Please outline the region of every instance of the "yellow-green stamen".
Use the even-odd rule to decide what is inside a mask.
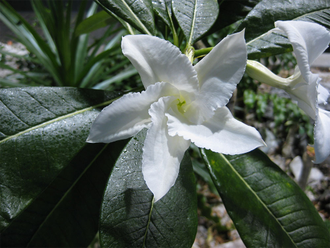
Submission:
[[[181,99],[177,99],[178,101],[177,106],[180,113],[184,114],[185,110],[181,107],[185,104],[186,104],[186,102],[183,98],[182,102]]]

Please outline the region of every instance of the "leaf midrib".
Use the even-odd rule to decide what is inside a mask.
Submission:
[[[191,44],[194,33],[194,28],[196,19],[197,11],[197,7],[196,9],[197,1],[199,0],[195,0],[194,3],[194,8],[192,21],[191,25],[191,29],[189,37],[188,45],[193,45]]]
[[[144,248],[147,240],[147,236],[151,220],[153,208],[154,206],[154,195],[151,202],[151,205],[150,210],[148,216],[148,220],[145,233],[144,232],[143,243],[142,248]]]
[[[151,34],[145,26],[140,20],[137,16],[128,5],[125,0],[123,0],[121,1],[128,10],[132,15],[135,19],[136,21],[139,25],[140,26],[141,26],[145,33],[146,31],[146,34],[151,35]]]
[[[269,213],[271,217],[272,216],[273,217],[280,227],[289,238],[294,246],[295,247],[297,247],[296,243],[292,239],[291,237],[287,232],[283,226],[269,209],[267,206],[260,198],[257,194],[237,171],[223,154],[219,153],[219,154],[225,161],[230,167],[233,171],[244,184],[246,185],[247,189],[249,189],[257,199]]]
[[[73,112],[59,117],[53,119],[39,124],[37,125],[24,130],[13,135],[11,135],[7,137],[0,141],[0,145],[5,142],[12,139],[20,136],[24,134],[37,129],[48,125],[54,123],[71,117],[82,113],[88,111],[93,110],[93,109],[107,105],[108,105],[117,99],[118,98],[115,98],[108,101],[89,107],[79,110]]]

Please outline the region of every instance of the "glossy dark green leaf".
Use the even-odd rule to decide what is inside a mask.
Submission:
[[[218,24],[222,27],[235,23],[237,21],[244,19],[247,15],[255,6],[257,4],[263,0],[239,0],[235,1],[221,1],[219,19],[217,20],[217,24]]]
[[[313,205],[299,186],[276,165],[263,153],[258,149],[246,154],[232,156],[215,153],[208,150],[202,150],[203,157],[208,166],[212,178],[225,205],[226,209],[233,221],[243,241],[247,247],[329,247],[330,243],[330,235],[324,223]]]
[[[102,6],[122,19],[127,22],[131,25],[136,28],[141,32],[147,34],[156,34],[156,29],[154,20],[153,11],[151,0],[142,0],[138,1],[132,0],[97,0]]]
[[[218,16],[219,10],[219,6],[216,0],[172,0],[172,8],[175,16],[186,38],[188,44],[192,45],[196,41],[211,28],[213,24],[216,20]]]
[[[207,34],[210,34],[220,30],[240,20],[243,20],[256,4],[262,0],[239,0],[233,1],[229,0],[221,1],[223,0],[218,0],[219,4],[220,4],[219,9],[219,13],[218,17],[213,26],[209,31]]]
[[[75,35],[78,36],[82,34],[84,34],[92,32],[96,30],[107,26],[116,22],[116,19],[104,11],[101,11],[85,19],[78,25],[76,30],[75,31]]]
[[[70,88],[31,87],[28,88],[0,89],[0,165],[0,221],[1,243],[2,247],[11,246],[15,247],[34,246],[87,246],[95,234],[97,227],[97,218],[101,202],[103,189],[116,155],[124,144],[104,147],[104,145],[86,145],[85,141],[92,122],[103,108],[119,95],[101,91]],[[109,159],[105,168],[105,160]]]
[[[194,241],[197,229],[197,206],[196,187],[194,175],[190,159],[187,152],[182,162],[179,175],[175,184],[163,198],[153,204],[153,196],[145,184],[141,170],[142,150],[146,132],[145,129],[132,139],[124,150],[113,170],[105,194],[102,209],[100,232],[100,236],[102,247],[191,247]]]
[[[152,0],[152,2],[153,8],[156,14],[170,27],[171,27],[171,22],[170,18],[168,14],[170,14],[171,16],[172,10],[172,1],[170,0]]]
[[[249,58],[253,59],[286,52],[293,51],[286,37],[281,33],[276,31],[274,32],[266,33],[270,30],[274,28],[274,22],[278,20],[297,20],[313,22],[320,24],[330,29],[330,1],[326,0],[309,1],[303,0],[297,0],[293,1],[285,0],[263,0],[256,5],[249,13],[240,25],[238,30],[246,29],[245,37],[247,42]]]
[[[282,31],[278,30],[272,30],[268,32],[247,43],[248,60],[249,59],[255,59],[272,56],[273,55],[280,54],[293,51],[293,49],[286,35]]]
[[[100,207],[102,202],[104,190],[109,177],[110,172],[118,156],[127,142],[123,141],[108,145],[100,144],[87,144],[73,159],[56,177],[40,195],[31,201],[27,207],[5,228],[1,234],[1,245],[4,247],[76,247],[85,247],[89,245],[98,230],[99,225]]]

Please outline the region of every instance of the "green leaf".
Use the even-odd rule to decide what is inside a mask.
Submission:
[[[76,30],[75,31],[75,35],[78,36],[82,34],[89,33],[96,30],[107,26],[114,23],[115,21],[115,19],[107,13],[105,11],[101,11],[85,19],[78,25]]]
[[[33,247],[38,246],[48,247],[53,246],[87,246],[96,233],[98,224],[97,220],[104,188],[112,166],[125,143],[116,143],[112,145],[89,145],[85,143],[91,124],[102,108],[112,102],[119,94],[100,91],[70,88],[32,87],[28,88],[0,89],[0,184],[0,216],[1,246],[9,246],[20,247],[29,245]]]
[[[79,81],[81,80],[82,83],[81,83],[80,87],[85,87],[89,86],[90,82],[89,81],[85,81],[85,76],[86,78],[89,73],[93,74],[93,67],[98,66],[96,65],[101,66],[100,62],[101,63],[107,58],[117,51],[120,46],[121,45],[117,44],[112,47],[108,49],[101,52],[94,57],[90,58],[90,60],[85,65],[81,75],[80,76]]]
[[[41,79],[37,77],[30,76],[31,73],[21,70],[16,69],[2,62],[0,62],[0,68],[12,71],[14,73],[20,74],[21,75],[28,79],[30,79],[34,82],[43,85],[45,84],[44,80]],[[15,85],[15,82],[11,82],[14,83]],[[23,86],[24,88],[24,85]]]
[[[70,66],[69,70],[72,75],[73,86],[80,87],[82,83],[79,79],[82,72],[86,70],[84,61],[85,62],[86,58],[94,56],[91,52],[89,48],[89,34],[85,34],[78,36],[75,35],[78,27],[83,20],[83,17],[85,13],[86,8],[85,3],[87,2],[81,2],[79,8],[75,22],[75,27],[72,35],[71,42],[70,46],[72,51],[71,56],[70,62]],[[96,3],[92,3],[92,4],[86,14],[86,18],[88,18],[96,13],[98,6]],[[68,22],[72,21],[69,18]],[[106,32],[103,34],[105,35],[108,33]],[[96,82],[91,82],[94,83]]]
[[[156,29],[155,25],[151,0],[142,0],[138,1],[130,0],[97,0],[102,6],[122,19],[143,33],[151,35],[156,33]]]
[[[128,69],[119,73],[115,76],[109,79],[102,82],[101,82],[93,87],[95,89],[104,89],[104,90],[109,88],[111,84],[115,82],[119,82],[128,78],[132,77],[132,76],[137,74],[138,73],[136,69],[135,68],[132,68]]]
[[[247,41],[249,41],[263,34],[274,27],[274,22],[278,20],[306,20],[322,24],[329,28],[330,27],[329,14],[330,2],[327,0],[310,1],[300,0],[291,1],[287,0],[263,0],[256,5],[249,13],[244,20],[240,25],[239,30],[246,28],[246,32],[245,36]]]
[[[5,1],[0,1],[0,18],[15,34],[19,42],[26,46],[33,56],[27,57],[24,59],[31,61],[48,74],[46,82],[42,79],[28,77],[28,73],[16,72],[21,74],[19,81],[28,84],[31,79],[42,85],[47,85],[51,80],[53,85],[63,86],[92,87],[99,81],[92,67],[97,63],[100,71],[105,71],[108,65],[105,60],[112,56],[114,49],[106,55],[98,56],[100,51],[106,47],[110,37],[117,41],[117,35],[121,33],[116,21],[113,25],[110,25],[108,29],[101,38],[90,44],[89,32],[97,27],[101,23],[94,19],[81,26],[77,32],[79,24],[83,22],[84,16],[88,17],[93,15],[99,6],[95,3],[91,4],[90,8],[86,9],[87,0],[79,1],[79,9],[74,15],[74,21],[71,6],[74,1],[63,1],[51,0],[47,1],[37,0],[31,2],[35,14],[38,22],[40,31],[42,31],[42,35],[21,16]],[[120,42],[116,42],[118,45],[115,53],[120,52]],[[105,18],[110,18],[110,16],[102,16]],[[79,32],[85,33],[79,36]],[[113,17],[112,20],[117,20]]]
[[[209,173],[208,174],[208,169],[206,168],[205,164],[199,162],[194,159],[192,161],[193,168],[195,173],[201,177],[207,184],[212,193],[217,194],[217,191],[212,180]]]
[[[52,45],[51,43],[47,44],[28,22],[13,9],[9,4],[4,1],[0,2],[0,18],[3,23],[16,35],[20,43],[21,43],[31,52],[37,57],[39,61],[51,74],[54,79],[58,85],[62,85],[61,74],[60,76],[59,69],[60,65],[59,64],[56,57],[51,49]]]
[[[247,247],[329,247],[330,241],[330,235],[324,223],[313,205],[299,186],[264,154],[260,150],[256,149],[250,153],[232,156],[215,153],[208,150],[202,150],[203,157],[209,169],[212,178],[224,203],[226,208],[236,227],[242,239]]]
[[[23,247],[27,246],[32,247],[87,247],[93,239],[98,230],[99,224],[100,208],[102,201],[105,187],[111,170],[118,156],[126,143],[125,141],[108,144],[87,144],[60,173],[56,177],[52,183],[36,198],[32,200],[26,208],[19,214],[1,234],[1,245],[4,247]]]
[[[260,36],[255,39],[248,42],[247,41],[247,45],[248,59],[255,59],[272,56],[273,55],[285,53],[294,51],[291,45],[291,44],[286,36],[281,30],[272,30]]]
[[[330,27],[330,2],[326,0],[311,1],[299,0],[292,1],[286,0],[263,0],[256,5],[252,11],[245,18],[238,28],[238,30],[246,29],[245,37],[248,42],[247,43],[248,54],[250,59],[255,59],[285,52],[292,51],[292,48],[286,37],[282,32],[274,31],[266,33],[274,28],[274,22],[278,20],[296,20],[314,22],[322,25],[329,29]]]
[[[27,85],[19,83],[18,83],[8,79],[4,78],[0,78],[0,85],[3,87],[24,87]]]
[[[247,14],[251,11],[256,4],[262,0],[244,0],[228,1],[218,0],[218,2],[221,2],[219,8],[219,14],[217,19],[215,23],[211,29],[208,33],[208,34],[213,33],[222,29],[236,22],[245,18]]]
[[[173,14],[172,13],[172,1],[170,0],[152,0],[152,2],[153,8],[156,14],[170,27],[171,27],[171,19],[169,15]]]
[[[204,34],[208,31],[216,20],[218,16],[219,11],[219,7],[217,1],[213,0],[184,0],[186,1],[178,0],[172,0],[172,6],[174,14],[186,38],[188,45],[192,45],[196,41]]]
[[[165,196],[154,204],[153,201],[153,196],[145,184],[142,173],[142,149],[146,133],[145,129],[132,139],[124,150],[113,170],[105,194],[102,209],[100,232],[101,243],[103,247],[191,247],[194,241],[197,229],[197,204],[196,187],[194,175],[190,159],[187,152],[181,164],[180,172],[175,184]]]

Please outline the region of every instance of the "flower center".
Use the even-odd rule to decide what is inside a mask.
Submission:
[[[181,97],[177,99],[178,101],[177,105],[178,111],[182,114],[186,113],[185,112],[185,109],[183,107],[186,103],[185,99],[181,96]]]

